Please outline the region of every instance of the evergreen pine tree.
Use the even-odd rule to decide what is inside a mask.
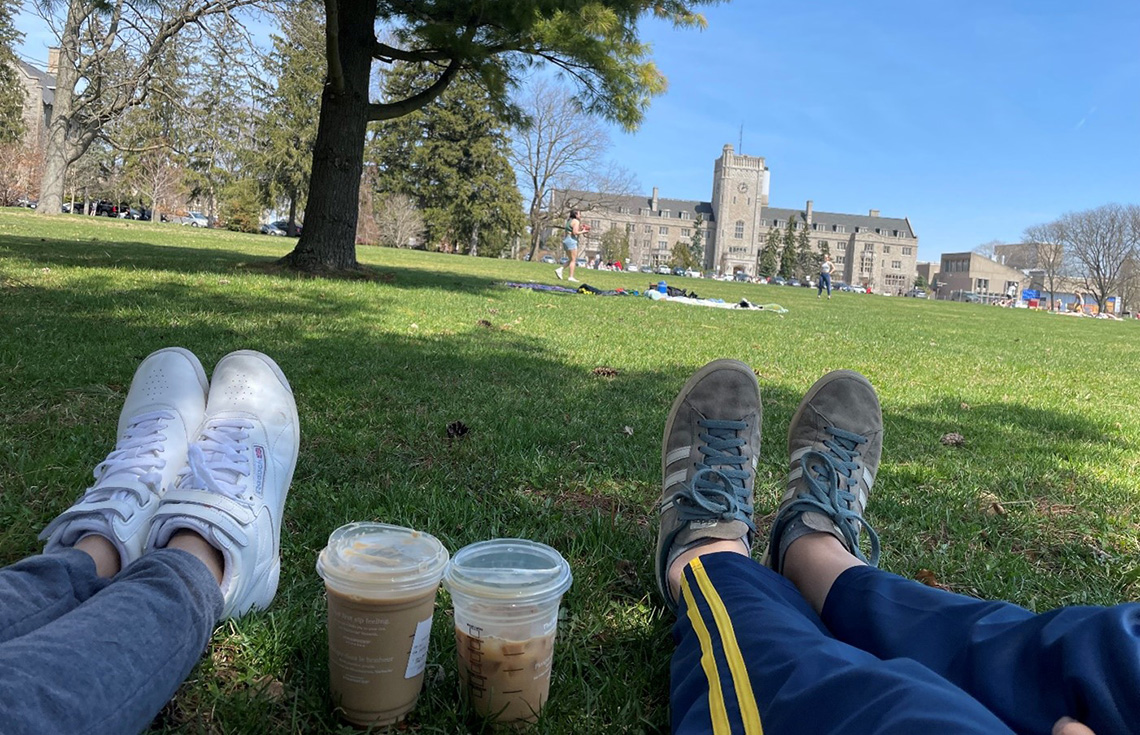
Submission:
[[[795,227],[796,223],[794,216],[790,216],[787,222],[782,236],[783,244],[778,273],[782,278],[789,279],[795,277],[797,261],[796,245],[797,246]]]
[[[778,264],[778,253],[781,242],[778,229],[773,226],[768,232],[765,238],[765,242],[759,263],[759,270],[758,274],[763,277],[769,278],[777,274]]]
[[[15,66],[16,62],[14,46],[24,36],[15,27],[13,19],[18,9],[19,3],[14,0],[0,0],[0,144],[16,143],[21,140],[24,133],[23,113],[24,89]]]
[[[428,234],[428,242],[449,250],[475,255],[498,256],[525,227],[522,200],[509,159],[506,126],[496,113],[489,93],[473,80],[461,76],[434,101],[416,112],[377,126],[369,152],[377,170],[377,187],[380,192],[405,194],[413,198],[423,212]],[[434,72],[422,66],[403,65],[391,72],[385,86],[385,97],[401,99],[430,82]]]
[[[799,224],[796,240],[796,277],[802,281],[814,274],[819,264],[819,258],[810,247],[808,222],[804,218]]]
[[[270,58],[269,71],[275,79],[273,90],[267,97],[264,110],[258,122],[256,135],[261,147],[255,165],[262,184],[261,195],[263,205],[269,208],[288,201],[289,235],[294,235],[298,209],[302,209],[312,167],[312,153],[317,131],[318,106],[314,103],[321,96],[326,75],[326,60],[323,47],[324,37],[323,12],[319,4],[310,0],[302,0],[296,11],[284,14],[280,35],[273,36],[273,51]]]

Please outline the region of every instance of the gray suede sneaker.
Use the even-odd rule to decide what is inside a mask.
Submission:
[[[881,408],[873,387],[864,375],[848,370],[838,370],[823,376],[807,392],[790,424],[788,441],[790,464],[787,487],[769,535],[769,544],[761,562],[778,572],[782,572],[786,550],[794,540],[809,533],[824,532],[834,536],[856,557],[872,566],[877,566],[880,548],[878,536],[862,517],[880,461],[883,431]],[[867,558],[859,548],[860,529],[866,529],[872,554]]]
[[[752,370],[744,363],[723,358],[705,365],[688,380],[674,401],[665,425],[662,450],[663,494],[658,507],[659,525],[656,558],[656,577],[659,589],[671,610],[676,610],[676,601],[670,597],[666,576],[670,564],[683,552],[712,540],[739,540],[749,549],[756,529],[752,519],[755,469],[760,448],[762,411],[757,380]]]

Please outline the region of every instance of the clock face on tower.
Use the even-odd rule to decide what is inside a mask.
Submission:
[[[747,183],[743,182],[742,182],[738,185],[738,189],[741,193],[745,193],[747,192],[749,188]]]

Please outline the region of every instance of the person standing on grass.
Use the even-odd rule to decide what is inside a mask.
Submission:
[[[820,264],[820,269],[818,281],[817,299],[819,299],[825,287],[829,300],[831,297],[831,273],[833,269],[833,265],[829,254],[824,254],[823,258]]]
[[[669,609],[676,613],[670,691],[672,730],[676,735],[800,735],[919,733],[926,735],[1126,735],[1140,722],[1140,604],[1067,607],[1037,615],[1008,603],[985,601],[937,589],[877,569],[880,540],[863,515],[880,462],[884,426],[878,396],[866,377],[846,369],[826,374],[809,389],[791,420],[788,435],[790,469],[761,562],[750,558],[755,526],[753,490],[760,447],[762,410],[758,383],[750,366],[735,360],[716,360],[697,371],[681,389],[666,419],[662,450],[662,491],[655,568],[658,588]],[[869,541],[869,556],[859,548],[861,535]]]
[[[200,659],[218,622],[269,606],[275,595],[279,580],[281,515],[297,459],[299,426],[293,392],[276,363],[261,353],[238,350],[219,361],[209,383],[198,359],[186,349],[166,348],[151,354],[138,366],[120,416],[116,447],[95,469],[95,483],[41,532],[45,550],[0,570],[0,730],[7,735],[50,733],[133,733],[145,730]]]
[[[579,210],[571,210],[565,226],[567,234],[563,241],[563,246],[569,262],[569,275],[568,280],[572,282],[579,282],[575,277],[575,271],[580,237],[591,228],[581,223]],[[559,266],[555,272],[560,281],[563,277],[563,267]]]

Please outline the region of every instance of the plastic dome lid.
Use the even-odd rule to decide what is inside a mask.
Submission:
[[[411,529],[382,523],[358,522],[339,527],[330,535],[327,545],[320,553],[315,568],[327,584],[338,591],[365,597],[384,598],[437,585],[449,561],[449,553],[439,540],[432,535]]]
[[[572,584],[572,576],[569,564],[553,547],[528,540],[507,538],[478,542],[460,549],[449,564],[443,579],[444,586],[452,593],[483,600],[513,603],[538,603],[559,598]]]

